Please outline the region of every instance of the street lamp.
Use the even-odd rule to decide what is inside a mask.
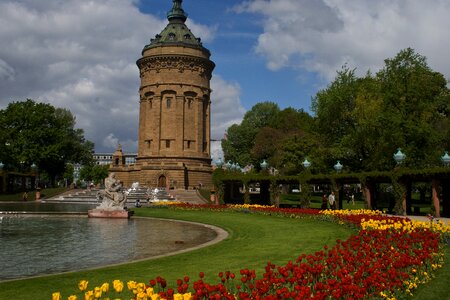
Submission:
[[[260,164],[260,166],[262,170],[266,170],[268,166],[268,162],[267,164],[266,160],[262,160],[264,161]]]
[[[303,165],[305,169],[309,169],[310,165],[311,167],[311,162],[308,161],[306,157],[305,159],[302,163],[302,165]]]
[[[339,159],[336,164],[335,163],[334,168],[338,173],[341,172],[341,171],[343,167],[344,166],[340,163]]]
[[[398,148],[396,153],[393,156],[393,157],[397,164],[400,164],[405,160],[406,156],[404,153],[402,153],[400,148]]]
[[[223,164],[223,162],[221,158],[219,157],[216,162],[216,167],[220,169],[222,168]]]
[[[450,164],[450,156],[448,155],[448,151],[444,151],[444,155],[441,158],[441,160],[445,166],[449,166]]]
[[[36,172],[35,185],[37,187],[39,187],[39,174],[37,165],[33,162],[31,166],[31,169]]]

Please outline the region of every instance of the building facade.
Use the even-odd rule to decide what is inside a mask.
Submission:
[[[210,119],[211,113],[210,82],[215,65],[210,59],[210,52],[202,44],[200,39],[194,36],[185,23],[187,16],[183,9],[181,0],[174,0],[172,9],[167,14],[168,24],[162,32],[156,35],[142,51],[142,56],[137,62],[141,77],[138,149],[135,165],[127,166],[121,156],[119,148],[114,155],[111,171],[115,172],[117,177],[127,186],[136,181],[143,185],[151,186],[181,188],[187,189],[202,186],[210,186],[212,182]]]
[[[97,152],[93,154],[93,159],[95,164],[98,165],[111,165],[114,163],[113,160],[114,153],[104,152],[105,153]],[[136,153],[124,153],[125,159],[125,164],[128,165],[135,164],[137,155]]]

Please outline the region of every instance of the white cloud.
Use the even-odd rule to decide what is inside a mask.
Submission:
[[[450,78],[450,62],[447,51],[450,42],[448,38],[448,28],[450,28],[450,2],[445,0],[401,0],[395,1],[382,0],[253,0],[236,7],[236,11],[263,14],[263,32],[259,37],[255,51],[266,58],[268,68],[275,70],[288,67],[301,69],[320,74],[327,81],[332,80],[340,67],[346,63],[351,67],[356,67],[359,75],[363,74],[368,70],[377,71],[384,65],[384,59],[394,57],[400,50],[410,47],[428,58],[428,63],[434,69]]]
[[[187,26],[191,31],[197,38],[201,38],[202,43],[204,42],[211,43],[214,39],[216,35],[218,29],[218,25],[210,26],[198,24],[191,20],[192,19],[187,19],[186,24]]]
[[[115,133],[110,133],[103,139],[102,144],[106,149],[117,149],[119,144],[121,145],[125,153],[131,153],[136,151],[131,151],[131,149],[137,149],[137,142],[136,140],[126,139],[120,139],[113,134]]]
[[[240,86],[236,83],[228,83],[219,76],[214,76],[212,79],[211,84],[213,92],[212,95],[212,102],[211,131],[212,139],[218,140],[222,139],[227,128],[234,124],[240,124],[245,113],[245,108],[241,105],[240,98]]]
[[[0,4],[0,39],[2,43],[0,50],[0,109],[5,108],[10,101],[20,101],[28,98],[69,109],[77,118],[77,127],[84,129],[86,138],[95,142],[97,151],[113,151],[119,142],[123,145],[124,151],[131,152],[137,151],[137,140],[139,101],[139,73],[135,61],[140,58],[143,47],[167,25],[167,20],[141,13],[136,6],[138,0],[106,0],[102,1],[80,0],[48,0],[44,1],[26,0],[2,0]],[[206,41],[213,41],[215,29],[190,21],[189,25],[194,33]]]
[[[117,148],[117,147],[119,144],[119,140],[113,133],[109,133],[103,140],[102,143],[104,147],[109,148]]]

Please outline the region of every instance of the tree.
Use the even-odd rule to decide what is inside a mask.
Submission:
[[[327,141],[329,146],[333,146],[339,143],[344,136],[354,127],[354,120],[351,113],[353,111],[357,94],[358,80],[355,75],[355,71],[344,66],[341,70],[337,72],[335,80],[325,89],[318,92],[312,100],[312,110],[315,114],[317,125],[317,130]]]
[[[66,167],[64,172],[63,177],[65,180],[65,184],[68,185],[72,183],[74,179],[74,168],[73,164],[69,163],[65,165],[67,166]]]
[[[38,168],[39,172],[48,174],[53,185],[57,177],[62,176],[67,163],[89,163],[92,159],[93,143],[84,139],[83,130],[74,128],[75,124],[75,118],[68,110],[54,107],[49,104],[39,103],[29,99],[22,102],[11,102],[6,109],[0,111],[0,160],[5,164],[5,168],[12,170],[20,170],[29,169],[33,162]]]
[[[249,111],[245,114],[243,120],[240,125],[234,124],[228,128],[226,138],[222,140],[222,146],[226,160],[231,160],[245,166],[256,162],[252,159],[250,153],[254,145],[255,138],[259,130],[269,125],[273,116],[279,111],[278,105],[272,102],[263,102],[257,104]]]
[[[102,183],[105,178],[108,177],[108,172],[109,166],[107,165],[95,165],[92,169],[92,177],[95,184]]]
[[[398,147],[402,147],[408,155],[407,164],[414,167],[422,167],[435,164],[445,148],[448,144],[449,129],[441,124],[448,124],[449,119],[448,106],[450,101],[449,90],[447,86],[447,81],[442,74],[434,71],[427,65],[425,57],[416,53],[411,47],[401,51],[392,59],[385,59],[385,67],[377,75],[377,79],[380,83],[380,93],[383,97],[382,112],[380,120],[384,125],[382,134],[380,138],[385,151],[393,152]]]
[[[109,166],[107,165],[85,165],[87,166],[83,166],[80,170],[80,179],[86,182],[94,182],[95,184],[102,183],[103,181],[108,175]]]
[[[436,164],[444,149],[449,146],[449,107],[450,99],[446,81],[443,75],[430,69],[426,63],[426,59],[409,48],[399,52],[394,58],[385,60],[385,67],[374,76],[369,73],[364,78],[356,78],[354,72],[344,67],[327,89],[320,91],[313,100],[313,108],[316,113],[317,130],[325,140],[332,159],[340,159],[344,165],[354,171],[369,170],[391,170],[395,164],[391,156],[399,146],[408,154],[406,164],[412,167],[423,167]]]
[[[86,182],[90,182],[93,181],[93,173],[92,171],[93,165],[85,165],[80,170],[80,172],[79,176],[80,180],[82,180]]]
[[[283,174],[295,174],[300,172],[302,168],[301,164],[305,158],[305,153],[309,153],[309,149],[306,145],[310,143],[317,144],[312,139],[314,135],[310,134],[312,130],[313,118],[308,114],[302,110],[297,110],[290,107],[277,112],[270,118],[269,126],[260,129],[257,134],[254,140],[254,144],[251,150],[251,156],[254,161],[259,162],[264,159],[268,160],[269,164],[277,169]]]
[[[264,160],[269,159],[269,165],[274,166],[277,164],[274,158],[275,154],[278,149],[283,137],[280,131],[276,129],[269,127],[265,127],[260,129],[256,135],[254,140],[254,144],[251,150],[251,155],[252,161],[258,162],[262,162]],[[259,169],[259,164],[256,164],[256,168]]]

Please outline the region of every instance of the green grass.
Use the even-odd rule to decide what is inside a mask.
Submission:
[[[175,286],[175,280],[187,275],[196,280],[200,271],[205,272],[207,281],[214,283],[218,282],[217,272],[229,270],[237,273],[242,268],[254,269],[261,275],[267,261],[283,265],[288,261],[296,259],[301,253],[312,253],[321,249],[325,245],[333,246],[336,239],[345,239],[352,234],[352,230],[348,227],[311,219],[298,219],[229,212],[182,211],[159,208],[142,209],[136,210],[136,215],[141,216],[168,218],[195,221],[214,225],[224,228],[230,236],[218,244],[186,253],[163,258],[85,271],[21,280],[0,283],[0,299],[20,299],[46,300],[51,299],[51,292],[60,291],[65,299],[70,295],[76,293],[78,282],[83,279],[89,280],[89,284],[91,288],[104,282],[110,282],[116,278],[124,281],[133,280],[145,282],[158,276],[166,278],[170,286]],[[437,276],[431,282],[415,291],[414,299],[446,299],[450,293],[450,267],[450,245],[445,245],[445,266],[437,272]]]
[[[295,219],[229,212],[176,211],[167,209],[138,209],[136,215],[195,221],[220,226],[229,232],[229,237],[218,244],[186,253],[157,259],[87,271],[0,283],[0,299],[50,299],[51,293],[59,290],[65,298],[76,292],[78,282],[83,279],[89,280],[91,287],[115,279],[120,279],[124,281],[133,280],[146,282],[150,279],[159,276],[165,277],[170,285],[175,286],[174,282],[185,275],[197,279],[200,271],[205,272],[207,280],[218,283],[217,272],[229,270],[237,273],[242,268],[255,269],[260,275],[268,261],[278,264],[283,264],[295,259],[302,253],[312,253],[321,249],[326,245],[333,245],[336,239],[345,239],[353,232],[347,227],[309,219]]]
[[[421,285],[416,291],[413,291],[414,296],[413,299],[425,300],[434,299],[449,299],[450,291],[450,285],[449,287],[450,279],[450,245],[446,245],[444,249],[444,266],[436,272],[436,277],[431,280],[430,282],[425,285]]]
[[[68,190],[68,189],[63,187],[61,188],[53,188],[41,189],[41,199],[48,198],[55,196],[64,192]],[[0,202],[3,201],[22,201],[23,192],[18,192],[20,193],[4,194],[0,194]],[[34,201],[35,199],[35,191],[29,191],[28,194],[28,201]]]
[[[300,199],[300,194],[281,194],[280,204],[284,204],[294,206],[299,205]],[[366,206],[365,201],[361,200],[356,200],[355,198],[355,204],[349,203],[348,204],[346,200],[343,201],[343,209],[362,209],[366,208]],[[310,208],[314,208],[321,209],[322,199],[320,195],[312,195],[310,201]]]

